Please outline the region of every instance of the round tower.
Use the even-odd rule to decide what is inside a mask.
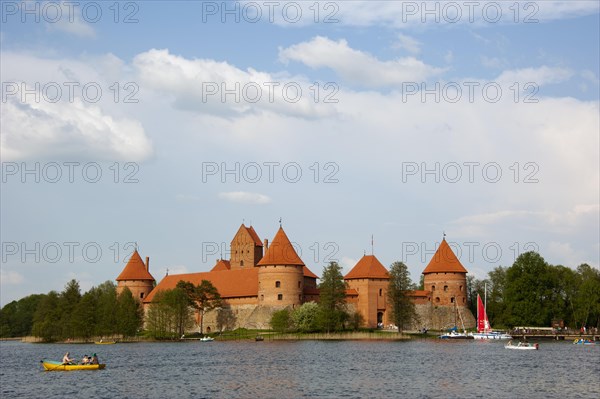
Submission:
[[[259,267],[258,274],[258,295],[259,305],[282,307],[290,306],[294,307],[301,304],[303,300],[304,278],[304,274],[303,270],[304,264],[294,249],[283,229],[280,227],[271,244],[265,249],[266,253],[257,265]]]
[[[141,301],[143,301],[153,289],[155,285],[155,280],[149,272],[149,257],[146,257],[146,261],[145,264],[136,249],[121,273],[116,279],[117,283],[117,296],[124,290],[126,286],[132,293],[133,297]]]
[[[423,272],[424,276],[424,289],[431,292],[431,303],[436,306],[460,306],[467,307],[467,281],[466,279],[467,271],[460,262],[444,238],[436,252]]]

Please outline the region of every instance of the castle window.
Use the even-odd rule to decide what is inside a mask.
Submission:
[[[435,285],[432,285],[431,288],[432,291],[435,291]]]
[[[283,298],[283,295],[282,294],[278,294],[278,295],[277,299],[280,300],[284,299]]]
[[[444,291],[447,292],[448,290],[448,286],[446,286],[448,285],[444,286]]]
[[[301,281],[298,281],[298,288],[301,288]]]
[[[454,303],[455,298],[453,297],[451,297],[451,303]]]
[[[140,294],[140,298],[144,298],[144,294],[142,291]]]
[[[280,288],[281,284],[280,281],[276,281],[275,283],[275,287],[278,288]]]
[[[463,291],[463,287],[461,284],[460,287],[459,286],[461,293]]]
[[[379,296],[382,296],[382,290],[380,287],[379,292]]]
[[[244,262],[242,259],[240,262],[240,266],[243,267],[244,266]]]
[[[437,296],[435,300],[437,304],[438,303],[440,302],[440,298],[438,297]]]

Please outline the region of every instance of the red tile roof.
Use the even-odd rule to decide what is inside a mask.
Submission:
[[[318,278],[318,276],[316,275],[305,266],[303,266],[303,273],[304,277]]]
[[[252,226],[248,227],[247,227],[243,224],[241,224],[241,225],[233,239],[232,242],[233,243],[238,235],[239,235],[241,231],[245,231],[250,237],[254,243],[254,245],[262,247],[263,245],[260,238]]]
[[[358,291],[355,290],[357,289],[346,289],[346,295],[349,296],[358,296]]]
[[[144,300],[145,303],[151,302],[156,293],[160,291],[175,288],[179,280],[188,281],[196,285],[200,284],[202,280],[209,280],[217,289],[222,298],[228,298],[258,296],[258,268],[251,268],[249,269],[231,270],[207,272],[170,275],[164,277],[161,281]]]
[[[149,280],[154,281],[153,277],[146,268],[146,266],[144,262],[136,249],[134,252],[125,267],[120,274],[116,279],[117,281],[130,280]]]
[[[304,264],[296,252],[283,229],[280,227],[266,253],[258,264],[258,266],[275,265],[295,265],[304,266]]]
[[[387,270],[374,255],[364,255],[359,261],[352,269],[343,279],[357,279],[368,278],[389,279],[389,274]]]
[[[263,245],[260,238],[252,226],[246,228],[249,233],[253,239],[256,246],[258,246],[262,247]]]
[[[231,261],[221,259],[219,260],[218,260],[214,267],[210,270],[213,271],[218,271],[229,270],[231,269],[230,262]]]
[[[444,238],[439,247],[427,266],[422,273],[424,274],[433,273],[467,273],[467,270],[465,269]]]

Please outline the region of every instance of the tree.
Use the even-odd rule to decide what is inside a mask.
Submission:
[[[154,297],[148,311],[147,318],[147,330],[152,337],[158,339],[172,338],[177,338],[183,335],[187,328],[191,327],[192,323],[192,314],[187,293],[181,287],[168,290],[160,291]]]
[[[317,330],[317,321],[319,310],[319,306],[314,302],[308,302],[297,308],[292,312],[291,317],[292,323],[295,329],[301,332],[311,332]]]
[[[117,296],[117,332],[127,337],[134,336],[142,325],[143,317],[143,310],[139,301],[134,298],[129,288],[125,287],[123,291]]]
[[[577,273],[579,277],[579,282],[577,292],[573,299],[574,303],[574,317],[577,322],[577,326],[587,326],[589,323],[600,328],[600,271],[586,264],[582,264],[577,269]]]
[[[38,306],[34,314],[33,321],[32,333],[34,336],[41,337],[44,341],[49,342],[55,341],[62,338],[62,332],[60,324],[61,316],[59,309],[59,295],[56,291],[52,291],[42,297]]]
[[[549,270],[550,266],[546,262],[538,253],[530,251],[520,255],[512,266],[507,270],[506,277],[505,299],[507,312],[510,317],[508,321],[512,326],[521,325],[546,326],[550,324],[552,316],[552,296],[553,286]]]
[[[181,280],[177,283],[177,287],[183,290],[187,295],[189,305],[198,311],[200,316],[200,332],[203,333],[203,320],[205,312],[221,307],[222,301],[219,292],[209,280],[202,280],[200,284],[194,287],[193,283]]]
[[[93,289],[85,293],[79,302],[75,307],[72,314],[72,323],[75,336],[87,339],[91,338],[94,334],[96,321],[95,319],[96,315],[97,298]]]
[[[107,281],[92,289],[97,300],[96,314],[95,335],[102,336],[109,336],[115,334],[117,331],[117,318],[115,310],[117,307],[116,285],[111,281]]]
[[[342,328],[344,322],[347,318],[346,307],[346,294],[347,284],[343,278],[341,266],[336,262],[330,262],[329,266],[324,267],[323,274],[319,286],[320,292],[318,325],[328,333],[333,330],[337,330]]]
[[[78,282],[74,279],[72,279],[66,284],[65,288],[60,294],[58,307],[61,314],[60,324],[62,328],[62,337],[75,338],[76,334],[75,329],[74,320],[72,316],[74,311],[78,304],[81,298],[80,287]]]
[[[280,310],[273,313],[270,322],[272,329],[278,332],[283,332],[289,330],[291,323],[290,311],[286,308],[281,310]]]
[[[390,277],[388,289],[388,297],[391,307],[392,319],[400,332],[406,329],[418,320],[415,306],[408,294],[413,285],[410,276],[407,266],[402,262],[393,262],[390,268]]]
[[[20,337],[30,335],[31,333],[33,323],[33,319],[37,306],[44,295],[35,294],[22,298],[17,301],[13,301],[4,306],[0,311],[0,337]]]
[[[217,329],[220,331],[229,330],[233,330],[235,326],[237,318],[233,312],[230,307],[223,307],[218,309],[217,318]]]

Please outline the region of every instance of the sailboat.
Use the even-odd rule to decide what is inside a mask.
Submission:
[[[456,319],[456,314],[458,313],[463,329],[463,333],[458,332],[457,329],[456,324],[456,320],[455,321],[455,326],[446,333],[442,334],[437,338],[444,339],[474,339],[471,335],[466,333],[462,316],[455,302],[455,319]]]
[[[477,300],[477,326],[478,332],[470,334],[474,339],[487,340],[509,340],[513,338],[509,334],[498,332],[493,331],[490,325],[489,320],[487,316],[486,310],[487,304],[487,286],[485,286],[485,304],[483,303],[479,294],[478,293]]]

